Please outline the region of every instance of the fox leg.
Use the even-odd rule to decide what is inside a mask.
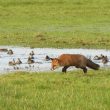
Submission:
[[[87,68],[85,67],[81,67],[82,70],[83,68],[83,72],[86,73],[87,73]]]
[[[66,74],[66,71],[69,66],[65,66],[62,68],[62,72],[65,72]]]

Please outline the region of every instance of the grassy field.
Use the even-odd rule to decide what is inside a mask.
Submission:
[[[0,110],[109,110],[110,108],[110,72],[109,70],[89,71],[87,76],[82,75],[82,71],[78,70],[79,71],[68,72],[67,74],[55,73],[44,73],[40,74],[34,73],[36,74],[30,73],[18,73],[6,75],[1,75],[0,78]]]
[[[47,47],[66,48],[105,48],[110,49],[110,0],[19,0],[0,0],[0,45],[18,45],[22,46],[39,47]]]
[[[101,48],[110,49],[110,0],[0,0],[0,45],[15,45],[19,46],[42,47],[67,48]],[[90,70],[85,77],[80,70],[76,71],[69,72],[66,74],[62,74],[57,72],[49,73],[43,73],[39,74],[35,73],[27,73],[21,72],[10,74],[0,75],[0,110],[110,110],[110,70],[102,69],[104,70],[94,71]]]

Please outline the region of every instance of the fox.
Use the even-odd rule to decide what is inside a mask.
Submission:
[[[68,68],[71,66],[75,66],[77,68],[81,68],[85,74],[86,72],[87,74],[88,69],[87,71],[87,67],[88,67],[95,70],[99,70],[100,66],[100,65],[97,64],[92,61],[84,56],[85,55],[77,54],[62,54],[57,58],[50,58],[52,62],[51,63],[51,70],[54,70],[59,67],[63,67],[62,70],[62,72],[66,73]]]

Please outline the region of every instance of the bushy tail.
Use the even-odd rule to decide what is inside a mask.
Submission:
[[[87,61],[87,65],[90,69],[91,68],[95,70],[97,70],[101,67],[99,65],[95,63],[88,59]]]

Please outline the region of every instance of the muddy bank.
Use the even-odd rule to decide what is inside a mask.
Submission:
[[[34,48],[34,49],[27,47],[28,48],[24,47],[7,46],[0,46],[0,49],[4,48],[8,49],[12,49],[14,53],[13,55],[8,55],[7,52],[0,52],[0,73],[4,73],[16,71],[32,71],[37,72],[48,71],[52,71],[50,70],[51,66],[51,61],[47,61],[45,60],[45,56],[47,55],[51,57],[57,57],[62,54],[64,53],[75,54],[80,54],[84,55],[89,58],[91,58],[94,62],[99,64],[101,67],[105,67],[104,66],[100,60],[99,61],[95,60],[93,60],[94,56],[97,55],[104,54],[102,55],[107,55],[110,60],[110,50],[98,49],[62,49],[46,48]],[[13,68],[15,67],[12,66],[9,66],[8,62],[13,60],[12,59],[18,60],[16,59],[19,58],[20,58],[23,63],[24,64],[18,65],[16,66],[20,69],[17,70]],[[29,56],[29,53],[32,51],[34,51],[35,55],[34,54],[34,59],[36,63],[31,65],[27,64],[27,60]],[[110,66],[110,62],[108,62],[106,67],[109,67]],[[73,69],[72,70],[76,68],[73,67],[69,69],[69,70]],[[62,68],[55,70],[58,71]]]

